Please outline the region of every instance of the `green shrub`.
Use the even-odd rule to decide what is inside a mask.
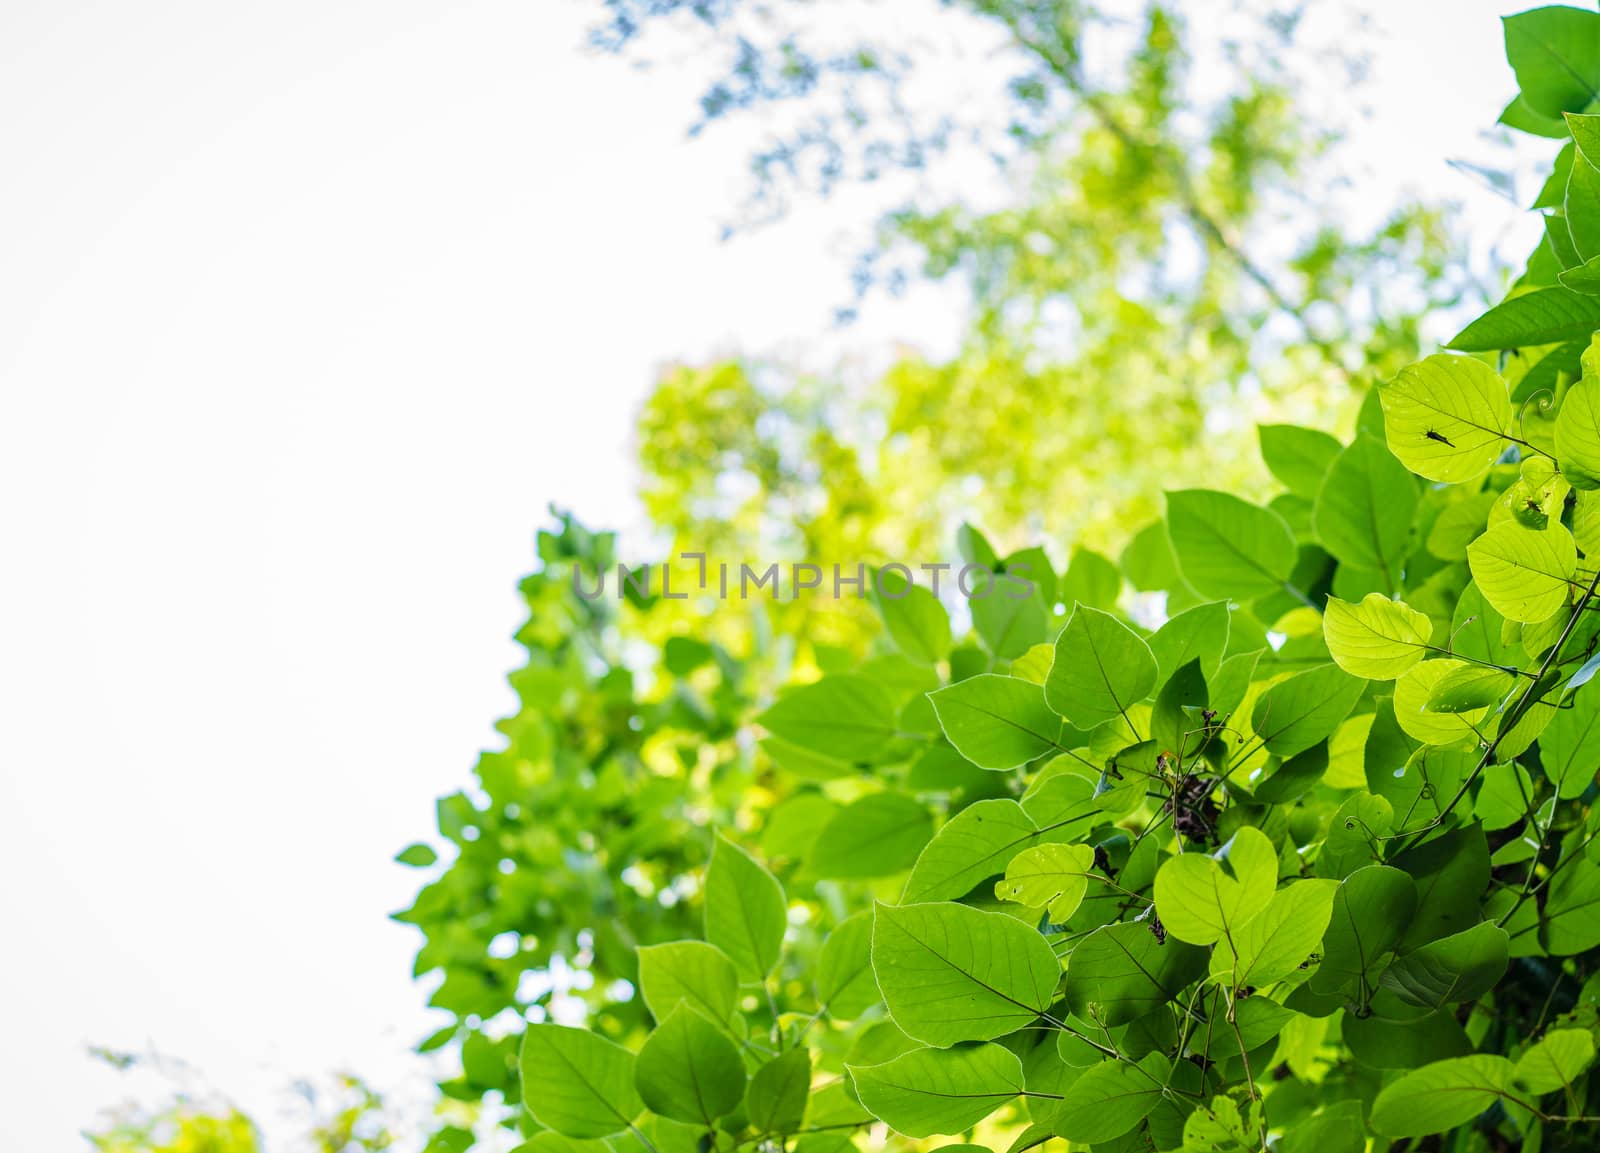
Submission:
[[[1019,1151],[1055,1138],[1096,1150],[1366,1150],[1596,1149],[1600,1108],[1591,1080],[1600,997],[1600,687],[1600,344],[1600,117],[1583,114],[1600,91],[1600,14],[1553,7],[1508,20],[1507,52],[1522,90],[1505,121],[1568,142],[1543,197],[1549,233],[1509,296],[1432,355],[1372,390],[1350,442],[1286,425],[1261,429],[1262,456],[1284,490],[1261,504],[1207,489],[1169,492],[1165,520],[1137,533],[1118,565],[1084,552],[1059,576],[1039,549],[1000,559],[975,530],[961,532],[963,560],[1006,574],[988,599],[876,596],[884,629],[864,647],[763,630],[760,599],[717,606],[741,627],[688,632],[691,615],[657,595],[583,597],[613,562],[614,543],[570,521],[540,539],[542,570],[526,582],[528,665],[511,679],[523,706],[478,768],[478,789],[442,800],[438,819],[451,859],[402,918],[425,931],[417,972],[444,971],[432,1003],[456,1016],[424,1049],[460,1043],[463,1073],[445,1091],[470,1102],[500,1092],[535,1151],[640,1147],[658,1153],[765,1147],[836,1153],[868,1134],[970,1138]],[[681,632],[640,658],[654,618]],[[426,868],[434,850],[415,845],[402,858]]]

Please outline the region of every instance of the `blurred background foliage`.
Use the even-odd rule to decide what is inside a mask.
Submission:
[[[881,365],[813,365],[771,355],[674,366],[664,372],[636,421],[641,499],[659,550],[705,551],[714,562],[948,560],[958,524],[982,523],[999,556],[1044,542],[1067,601],[1117,598],[1123,580],[1113,559],[1160,509],[1160,492],[1192,483],[1247,492],[1270,484],[1254,446],[1254,424],[1279,420],[1348,432],[1365,389],[1419,355],[1423,317],[1468,295],[1480,299],[1438,205],[1399,204],[1364,231],[1339,212],[1341,129],[1308,77],[1345,92],[1360,87],[1361,56],[1301,46],[1296,8],[1254,3],[1222,5],[1226,20],[1187,19],[1176,5],[1085,4],[1069,0],[956,0],[928,6],[928,34],[856,39],[851,17],[879,6],[701,0],[605,0],[596,42],[621,53],[645,54],[654,25],[673,21],[729,66],[704,94],[698,131],[746,116],[762,126],[750,194],[732,227],[772,223],[800,195],[914,171],[918,191],[880,221],[855,275],[861,296],[933,281],[956,287],[966,303],[950,356],[888,349]],[[400,855],[430,878],[402,919],[423,934],[414,968],[443,1024],[419,1046],[438,1061],[442,1102],[427,1139],[428,1153],[456,1153],[519,1117],[515,1054],[524,1019],[582,1020],[620,1039],[641,1027],[645,1007],[628,994],[637,945],[699,935],[694,893],[713,824],[737,829],[781,866],[849,796],[841,767],[769,738],[756,746],[742,722],[778,686],[875,652],[869,603],[817,598],[723,604],[573,595],[574,567],[589,586],[619,558],[616,540],[567,516],[538,539],[538,570],[524,581],[526,665],[510,676],[521,707],[496,725],[505,747],[482,754],[469,787],[438,802],[439,850],[419,842]],[[256,1128],[236,1111],[176,1095],[166,1106],[109,1116],[90,1138],[106,1153],[256,1153]],[[352,1079],[334,1111],[306,1123],[303,1148],[329,1153],[387,1148],[393,1137],[383,1101]],[[938,21],[956,41],[978,36],[979,101],[916,85]],[[927,764],[911,775],[961,805],[999,786],[965,764]],[[992,171],[981,198],[942,180],[941,155],[977,151]],[[915,676],[882,654],[877,673]],[[981,558],[991,546],[969,533],[963,547]],[[506,1148],[505,1130],[480,1147]]]

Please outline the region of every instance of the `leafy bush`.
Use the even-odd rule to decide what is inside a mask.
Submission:
[[[538,1153],[630,1147],[665,1153],[760,1147],[841,1153],[864,1134],[970,1138],[1019,1151],[1055,1138],[1093,1150],[1302,1151],[1595,1149],[1600,1106],[1589,1072],[1600,1027],[1600,687],[1600,343],[1600,116],[1583,114],[1600,90],[1600,13],[1547,7],[1507,21],[1507,53],[1522,90],[1505,122],[1567,141],[1543,196],[1548,234],[1507,299],[1370,393],[1350,441],[1282,424],[1260,429],[1261,455],[1283,490],[1261,504],[1209,489],[1168,492],[1165,519],[1135,534],[1119,563],[1083,551],[1058,575],[1040,548],[1000,557],[974,529],[959,534],[963,561],[1000,573],[988,595],[965,602],[887,581],[873,598],[884,628],[863,651],[800,634],[680,632],[642,659],[643,620],[675,609],[659,592],[585,597],[614,562],[614,543],[570,521],[540,539],[541,571],[526,581],[528,665],[512,677],[523,706],[478,768],[479,789],[442,800],[438,822],[454,856],[402,917],[425,931],[417,972],[444,971],[432,1002],[457,1018],[423,1048],[460,1043],[462,1074],[445,1091],[466,1101],[499,1092]],[[719,609],[764,620],[760,595]],[[419,844],[402,858],[427,868],[435,851]]]

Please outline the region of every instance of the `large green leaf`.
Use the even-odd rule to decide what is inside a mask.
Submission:
[[[1523,102],[1538,115],[1557,119],[1565,112],[1582,112],[1594,99],[1600,99],[1600,16],[1593,12],[1565,6],[1547,6],[1528,11],[1503,19],[1507,60],[1515,73]]]
[[[951,643],[951,631],[947,612],[935,595],[894,569],[881,569],[877,572],[873,599],[888,632],[899,650],[911,659],[930,664],[940,661],[948,655]]]
[[[1374,591],[1356,605],[1330,595],[1324,610],[1324,637],[1333,660],[1343,669],[1354,676],[1374,680],[1391,680],[1399,677],[1424,658],[1432,633],[1432,622],[1426,615]]]
[[[636,1060],[635,1081],[640,1098],[652,1112],[671,1119],[709,1126],[718,1118],[732,1111],[743,1100],[747,1075],[739,1050],[726,1033],[689,1004],[681,1002],[647,1038]]]
[[[1273,685],[1257,699],[1251,713],[1251,726],[1269,752],[1281,757],[1291,757],[1328,738],[1349,713],[1364,690],[1366,682],[1349,674],[1336,665],[1328,664],[1301,672]]]
[[[1284,424],[1258,425],[1257,431],[1262,457],[1268,468],[1291,492],[1308,500],[1314,500],[1326,474],[1343,447],[1335,437],[1319,430]]]
[[[1410,365],[1379,390],[1388,448],[1409,470],[1429,479],[1454,484],[1480,476],[1507,446],[1505,435],[1513,415],[1507,384],[1493,369],[1473,358],[1439,354]]]
[[[1215,675],[1227,648],[1230,632],[1230,613],[1227,601],[1212,601],[1191,607],[1171,617],[1149,638],[1148,644],[1157,662],[1159,682],[1164,682],[1190,661],[1199,660],[1202,675],[1208,680]]]
[[[1539,760],[1545,774],[1556,787],[1559,798],[1568,799],[1581,795],[1596,776],[1596,769],[1600,764],[1600,690],[1590,687],[1573,693],[1563,708],[1558,709],[1539,739]]]
[[[1365,998],[1375,987],[1380,973],[1403,935],[1416,907],[1416,886],[1409,875],[1398,869],[1377,865],[1357,869],[1342,880],[1335,894],[1328,926],[1323,939],[1321,963],[1311,979],[1312,988],[1321,993],[1333,993],[1353,988]]]
[[[1231,870],[1226,872],[1217,858],[1202,853],[1183,852],[1165,862],[1157,872],[1154,885],[1155,908],[1168,932],[1178,939],[1197,945],[1211,945],[1260,911],[1271,899],[1277,880],[1277,856],[1270,840],[1259,830],[1248,826],[1241,828],[1228,845],[1226,858]]]
[[[1062,970],[1051,948],[1035,930],[1008,916],[947,902],[902,905],[876,905],[872,947],[873,967],[892,1019],[908,1035],[929,1045],[944,1047],[966,1041],[992,1039],[1028,1025],[1049,1007]]]
[[[948,1049],[926,1048],[913,1050],[883,1064],[846,1066],[864,1107],[891,1128],[911,1138],[958,1134],[971,1127],[1025,1090],[1022,1064],[1014,1054],[996,1044],[977,1044]]]
[[[1130,628],[1108,613],[1080,604],[1056,640],[1054,660],[1043,690],[1049,707],[1075,725],[1086,729],[1126,715],[1129,707],[1145,699],[1156,685],[1157,664],[1148,644]]]
[[[1303,879],[1292,883],[1276,893],[1263,910],[1218,942],[1211,957],[1210,972],[1213,978],[1237,988],[1263,986],[1293,973],[1319,946],[1330,922],[1337,883],[1331,880]]]
[[[687,1002],[713,1020],[726,1024],[737,1006],[738,974],[732,961],[719,948],[705,942],[691,940],[639,947],[639,990],[647,1007],[659,1023],[682,1002]]]
[[[1550,880],[1544,907],[1544,943],[1551,954],[1558,956],[1575,955],[1600,946],[1600,868],[1580,854],[1576,861],[1563,860],[1559,869]]]
[[[1032,646],[1047,641],[1051,620],[1038,588],[1031,580],[1001,573],[987,586],[974,585],[968,600],[974,627],[988,649],[999,659],[1013,659],[1022,655]]]
[[[1096,1144],[1113,1140],[1132,1130],[1161,1103],[1171,1071],[1170,1063],[1164,1054],[1152,1051],[1137,1062],[1109,1060],[1093,1067],[1070,1086],[1055,1113],[1055,1132],[1070,1141]]]
[[[891,876],[909,869],[932,835],[932,816],[926,806],[902,793],[883,792],[866,795],[837,812],[821,831],[808,857],[807,871],[815,877],[829,879],[855,879]]]
[[[1473,579],[1485,599],[1507,620],[1538,623],[1550,617],[1565,604],[1578,559],[1572,535],[1565,527],[1555,523],[1546,530],[1534,530],[1510,519],[1493,526],[1468,547],[1468,557]]]
[[[1374,1101],[1370,1122],[1374,1131],[1391,1138],[1422,1136],[1447,1130],[1470,1121],[1511,1090],[1512,1062],[1495,1055],[1476,1054],[1437,1062],[1412,1071],[1384,1088]]]
[[[1454,1002],[1475,1000],[1492,989],[1506,972],[1509,956],[1509,937],[1498,925],[1486,921],[1461,932],[1435,940],[1397,959],[1383,974],[1382,985],[1408,1003],[1434,1010]]]
[[[845,919],[830,932],[824,941],[816,963],[816,995],[818,1004],[836,1019],[849,1020],[856,1018],[882,999],[871,965],[872,911],[863,910]]]
[[[581,1139],[606,1137],[626,1130],[643,1106],[635,1087],[635,1056],[627,1050],[587,1030],[552,1024],[530,1024],[524,1032],[519,1061],[524,1102],[535,1119],[542,1125],[566,1137]]]
[[[1600,298],[1574,291],[1562,286],[1552,286],[1513,296],[1469,324],[1448,343],[1447,347],[1463,352],[1489,351],[1587,338],[1600,323]]]
[[[1021,678],[983,673],[928,694],[946,737],[965,758],[983,769],[1009,771],[1048,753],[1063,751],[1064,727],[1061,718],[1047,706],[1045,688]]]
[[[846,761],[870,760],[897,735],[896,712],[892,698],[876,683],[862,676],[834,675],[786,693],[755,719],[774,735],[805,750]]]
[[[1167,526],[1174,553],[1185,580],[1205,597],[1247,600],[1281,591],[1293,572],[1299,553],[1290,526],[1276,513],[1222,492],[1207,490],[1181,490],[1167,493]]]
[[[1409,470],[1376,438],[1362,434],[1335,459],[1317,495],[1313,513],[1313,526],[1324,547],[1341,562],[1378,572],[1391,592],[1399,587],[1404,559],[1412,549],[1412,524],[1418,501],[1417,486]]]
[[[750,1079],[746,1093],[745,1112],[752,1127],[757,1133],[779,1135],[792,1134],[801,1128],[811,1089],[812,1070],[810,1052],[802,1047],[780,1054],[759,1068]]]
[[[1206,972],[1206,951],[1176,940],[1159,941],[1148,925],[1135,922],[1122,922],[1100,927],[1081,940],[1072,951],[1067,966],[1066,999],[1074,1015],[1112,1027],[1128,1023],[1175,999],[1183,989]]]
[[[762,982],[772,971],[779,961],[787,919],[787,906],[782,886],[764,867],[736,845],[718,833],[705,879],[704,937],[732,960],[743,981]]]
[[[1538,1095],[1569,1088],[1593,1063],[1596,1053],[1594,1035],[1587,1029],[1565,1028],[1551,1030],[1517,1060],[1513,1073],[1516,1083]]]
[[[903,895],[905,902],[921,902],[959,898],[966,895],[983,880],[1003,873],[1013,856],[1039,840],[1039,827],[1019,803],[1006,797],[981,800],[962,810],[939,830],[917,859]]]
[[[1600,381],[1586,378],[1567,391],[1556,419],[1555,434],[1555,450],[1560,461],[1563,475],[1577,487],[1592,489],[1600,485]]]

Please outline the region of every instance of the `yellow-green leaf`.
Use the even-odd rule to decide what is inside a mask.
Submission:
[[[1016,902],[1032,908],[1047,908],[1051,922],[1062,924],[1076,911],[1084,896],[1094,859],[1094,850],[1088,845],[1051,843],[1029,848],[1015,856],[1007,866],[1004,879],[995,883],[995,895],[1002,900]]]
[[[1388,447],[1412,471],[1434,481],[1458,483],[1481,475],[1504,449],[1513,410],[1505,382],[1489,365],[1468,357],[1437,354],[1407,367],[1380,390]]]
[[[1564,605],[1577,562],[1576,547],[1570,532],[1557,524],[1545,531],[1533,530],[1511,520],[1492,527],[1468,547],[1468,561],[1475,582],[1488,603],[1507,619],[1522,622],[1539,622],[1551,616]]]
[[[1352,675],[1372,680],[1392,680],[1402,675],[1424,658],[1432,633],[1432,622],[1426,615],[1378,593],[1369,593],[1358,605],[1330,596],[1324,611],[1324,635],[1331,657],[1340,667]]]

